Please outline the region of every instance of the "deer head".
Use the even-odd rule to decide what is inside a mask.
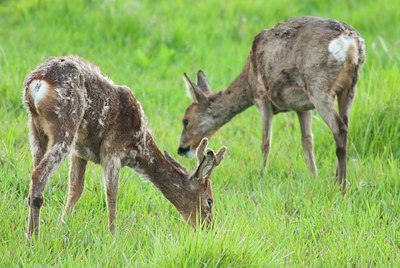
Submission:
[[[213,201],[213,196],[211,186],[211,175],[215,167],[219,165],[223,158],[223,156],[226,150],[226,147],[222,147],[216,154],[210,149],[205,152],[208,142],[207,138],[203,138],[198,147],[196,153],[198,165],[196,169],[192,174],[188,174],[188,182],[189,184],[187,188],[191,191],[184,191],[178,202],[174,204],[180,212],[184,219],[193,226],[196,226],[197,224],[209,226],[212,224],[213,217],[212,213]],[[165,151],[164,153],[169,162],[182,171],[186,173],[186,169],[182,166]]]
[[[183,129],[178,150],[178,154],[188,157],[194,157],[196,148],[204,137],[210,138],[214,132],[218,129],[215,124],[215,119],[209,108],[210,102],[209,97],[212,93],[211,88],[203,72],[199,69],[197,76],[197,84],[195,84],[184,74],[184,80],[188,94],[192,97],[193,103],[186,109],[185,114],[182,120]]]

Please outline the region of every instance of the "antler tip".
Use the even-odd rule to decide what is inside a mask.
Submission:
[[[207,155],[211,153],[211,154],[215,155],[214,151],[212,149],[208,148],[207,147],[206,153]]]

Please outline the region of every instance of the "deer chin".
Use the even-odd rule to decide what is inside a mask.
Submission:
[[[188,158],[194,158],[196,154],[196,151],[192,149],[188,150],[187,152],[185,152],[184,156]]]

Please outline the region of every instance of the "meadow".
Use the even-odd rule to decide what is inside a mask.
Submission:
[[[254,1],[206,1],[40,0],[0,0],[0,266],[50,266],[207,267],[312,266],[335,267],[400,266],[400,91],[400,15],[395,0],[371,1],[344,0],[334,1],[315,0],[293,1],[286,0]],[[246,60],[254,36],[260,31],[286,19],[304,15],[322,16],[342,20],[355,27],[366,40],[367,55],[350,118],[348,174],[348,193],[343,197],[334,181],[336,161],[335,148],[331,132],[318,114],[313,112],[313,127],[319,176],[313,179],[308,172],[301,147],[300,130],[295,113],[285,113],[274,117],[273,138],[268,170],[262,179],[258,175],[261,165],[261,119],[256,107],[252,107],[236,117],[215,134],[210,143],[210,148],[229,147],[225,159],[213,174],[215,228],[212,232],[189,227],[174,208],[151,183],[144,182],[134,171],[127,168],[122,169],[118,202],[116,237],[111,237],[107,227],[107,211],[100,167],[91,163],[87,168],[84,194],[66,225],[60,227],[60,219],[67,195],[69,161],[65,162],[48,183],[41,213],[41,230],[38,241],[30,244],[25,237],[28,213],[27,199],[32,165],[28,135],[27,114],[22,104],[22,85],[25,76],[48,57],[71,54],[79,55],[95,63],[116,83],[128,86],[142,105],[159,148],[169,151],[178,161],[191,170],[195,169],[196,161],[178,156],[176,152],[182,127],[181,118],[190,100],[186,95],[182,78],[184,71],[193,78],[198,69],[204,70],[214,90],[223,89],[239,74]]]

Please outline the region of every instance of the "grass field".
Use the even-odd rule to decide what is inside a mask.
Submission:
[[[0,266],[105,266],[182,267],[302,266],[365,267],[400,266],[400,126],[400,18],[395,0],[335,1],[312,0],[298,1],[281,0],[261,1],[162,1],[157,1],[87,0],[52,1],[48,0],[0,0],[0,253]],[[27,199],[32,165],[28,139],[27,116],[21,101],[23,79],[34,67],[50,56],[77,54],[94,62],[116,83],[129,86],[144,108],[151,129],[160,148],[168,150],[186,167],[193,170],[196,162],[176,155],[181,128],[181,117],[190,100],[185,96],[182,74],[186,72],[193,77],[198,69],[204,69],[214,89],[223,89],[238,75],[244,64],[253,38],[261,29],[270,27],[282,20],[303,15],[315,15],[343,20],[358,29],[366,41],[367,56],[351,115],[349,139],[348,192],[344,198],[333,181],[336,162],[335,148],[330,131],[318,114],[313,114],[313,128],[319,177],[314,179],[310,177],[302,153],[299,127],[295,113],[287,113],[274,117],[273,141],[268,171],[262,180],[257,176],[261,163],[261,126],[259,113],[254,106],[237,116],[214,136],[209,145],[215,149],[226,144],[228,152],[223,162],[213,173],[213,187],[215,198],[215,232],[194,230],[187,226],[172,205],[149,183],[144,183],[133,170],[123,168],[118,201],[117,230],[115,239],[108,233],[106,208],[100,167],[93,164],[88,165],[84,194],[67,224],[61,227],[59,223],[67,195],[68,160],[64,163],[48,183],[41,215],[40,241],[30,245],[25,238],[28,213]]]

